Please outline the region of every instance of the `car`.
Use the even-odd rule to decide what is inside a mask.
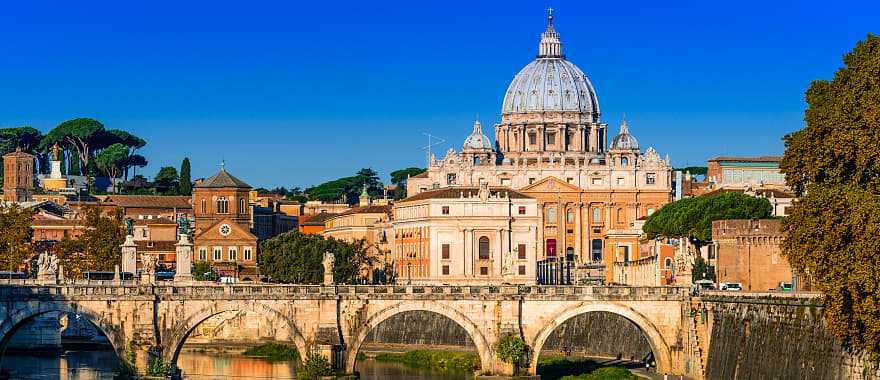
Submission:
[[[697,280],[694,284],[699,286],[701,290],[713,290],[716,288],[714,282],[710,280]]]
[[[778,290],[779,290],[783,292],[790,292],[793,290],[793,286],[791,282],[780,282],[779,285]]]
[[[721,283],[720,288],[720,290],[725,291],[741,291],[742,287],[740,283],[735,282],[731,282],[729,283]]]

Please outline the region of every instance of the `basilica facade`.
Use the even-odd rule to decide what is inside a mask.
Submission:
[[[567,261],[600,269],[600,276],[607,282],[613,281],[612,262],[635,260],[639,252],[638,243],[642,231],[633,224],[672,200],[671,166],[668,156],[663,158],[651,147],[643,151],[624,120],[608,146],[607,124],[603,122],[596,92],[588,77],[563,55],[562,43],[550,15],[546,31],[541,36],[537,57],[517,74],[509,86],[503,100],[501,122],[494,126],[494,143],[483,131],[479,121],[475,122],[460,151],[450,150],[440,159],[432,155],[426,173],[408,179],[407,190],[410,196],[449,187],[475,188],[482,185],[509,188],[537,200],[537,227],[530,248],[538,260]]]

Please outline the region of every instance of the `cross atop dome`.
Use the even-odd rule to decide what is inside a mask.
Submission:
[[[542,33],[539,48],[539,58],[559,58],[563,57],[561,47],[561,42],[559,38],[559,35],[555,30],[553,26],[553,19],[552,8],[548,8],[548,23],[546,31]]]

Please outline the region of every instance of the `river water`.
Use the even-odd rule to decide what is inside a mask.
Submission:
[[[62,355],[43,356],[12,354],[3,357],[3,368],[11,374],[13,379],[56,380],[112,380],[119,362],[113,351],[69,351]],[[179,356],[178,365],[183,372],[185,379],[200,380],[227,379],[231,380],[296,379],[296,364],[289,362],[274,362],[232,354],[219,354],[183,351]],[[382,363],[371,360],[356,363],[362,379],[442,380],[469,379],[467,375],[442,373],[410,368],[397,363]]]

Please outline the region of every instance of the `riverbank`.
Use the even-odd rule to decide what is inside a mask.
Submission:
[[[414,368],[419,368],[445,372],[472,373],[480,368],[480,362],[479,358],[475,353],[439,350],[415,350],[402,353],[398,353],[384,352],[376,354],[373,359],[380,362],[391,363],[399,363]]]
[[[631,370],[641,368],[640,363],[631,361],[624,361],[613,359],[579,358],[574,358],[553,356],[539,358],[537,370],[543,380],[633,380],[646,379],[632,373]]]

